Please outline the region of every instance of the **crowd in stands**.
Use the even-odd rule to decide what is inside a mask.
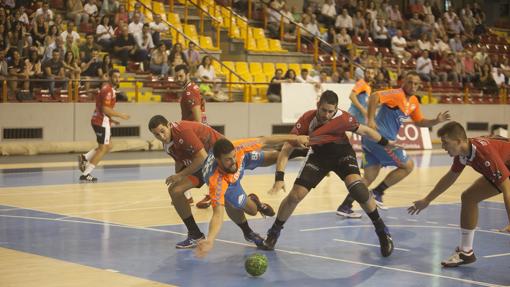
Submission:
[[[304,28],[301,34],[303,46],[311,45],[313,36],[319,36],[330,45],[320,48],[327,53],[334,51],[343,60],[334,72],[317,64],[315,70],[287,71],[277,70],[268,89],[268,98],[272,101],[279,101],[277,84],[284,82],[310,82],[318,84],[325,82],[353,82],[363,76],[362,66],[375,66],[379,67],[378,84],[381,88],[395,83],[400,74],[410,69],[416,70],[425,82],[447,81],[472,85],[490,94],[496,94],[499,88],[509,84],[510,67],[507,50],[496,52],[490,50],[488,45],[481,44],[479,40],[489,34],[485,25],[485,14],[477,3],[455,10],[441,11],[436,2],[416,0],[405,10],[397,5],[390,5],[389,0],[325,0],[322,5],[314,1],[304,1],[304,7],[288,7],[286,0],[273,0],[269,2],[267,34],[273,37],[279,37],[280,21],[282,17],[286,39],[291,40],[297,36],[294,22]],[[172,39],[165,33],[169,29],[157,13],[149,22],[142,10],[141,4],[135,2],[133,10],[129,12],[124,1],[112,0],[51,0],[60,7],[50,7],[50,3],[39,0],[4,0],[0,6],[0,77],[8,79],[8,89],[10,96],[18,96],[20,91],[29,91],[38,86],[54,91],[56,86],[65,89],[67,84],[63,79],[78,79],[86,90],[98,87],[101,80],[115,64],[127,66],[131,60],[140,63],[137,69],[163,78],[173,74],[173,67],[185,63],[198,81],[218,81],[209,57],[200,55],[193,43],[186,47],[179,43],[172,44]],[[220,89],[218,84],[208,84],[201,87],[202,93],[217,94]],[[232,1],[240,13],[246,13],[246,0]],[[28,79],[48,79],[50,83],[39,83]],[[362,54],[352,47],[364,48]],[[355,66],[354,74],[351,66],[352,62]],[[97,82],[84,81],[91,79]]]
[[[311,34],[320,37],[330,45],[321,48],[326,51],[332,47],[345,65],[339,65],[336,71],[329,71],[330,81],[353,81],[363,76],[362,69],[355,69],[354,78],[349,78],[349,73],[345,73],[350,63],[350,59],[363,66],[376,66],[381,71],[378,76],[381,86],[395,85],[399,77],[408,70],[416,70],[424,82],[447,82],[457,83],[483,90],[485,94],[497,95],[498,89],[509,84],[510,70],[509,62],[510,50],[506,40],[499,41],[494,51],[487,51],[492,43],[485,44],[479,40],[492,37],[485,25],[486,16],[478,3],[469,4],[457,10],[450,8],[443,12],[436,1],[413,0],[406,11],[396,4],[390,4],[388,0],[365,1],[361,0],[325,0],[323,4],[312,1],[305,1],[301,14],[295,12],[297,7],[287,8],[286,0],[272,0],[269,5],[268,14],[268,33],[273,37],[280,37],[279,28],[281,17],[287,24],[289,19],[307,29],[302,33],[301,40],[309,46]],[[296,36],[291,29],[285,29],[285,39],[291,39]],[[366,48],[360,56],[353,47]]]

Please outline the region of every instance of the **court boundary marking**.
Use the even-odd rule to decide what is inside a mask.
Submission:
[[[504,285],[500,285],[484,282],[466,279],[431,273],[410,270],[357,261],[337,258],[302,252],[280,249],[273,249],[276,251],[293,255],[297,255],[314,258],[363,266],[371,267],[400,272],[436,278],[447,279],[460,282],[472,284],[480,286],[495,287],[505,287]],[[0,217],[15,218],[50,221],[88,224],[105,226],[106,225],[123,228],[150,231],[159,232],[177,235],[187,235],[187,233],[177,232],[168,230],[146,227],[140,227],[121,224],[116,224],[103,221],[93,222],[87,221],[40,217],[28,216],[4,215],[0,215]],[[220,239],[215,240],[219,242],[255,248],[252,244]],[[348,228],[357,227],[372,227],[372,225],[358,225],[354,226],[343,226]],[[426,227],[438,228],[453,229],[453,227],[433,226],[428,226]],[[495,233],[497,232],[486,231],[485,232]],[[398,225],[393,225],[393,227],[400,226]],[[506,235],[507,234],[499,233],[498,234]],[[402,226],[408,227],[406,224]],[[4,246],[2,247],[9,248]]]

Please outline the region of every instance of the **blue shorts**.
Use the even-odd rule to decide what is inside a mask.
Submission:
[[[368,167],[374,165],[376,165],[402,167],[409,159],[405,151],[401,148],[396,148],[394,147],[390,148],[384,147],[375,142],[370,140],[363,137],[362,141],[363,158],[362,167]]]

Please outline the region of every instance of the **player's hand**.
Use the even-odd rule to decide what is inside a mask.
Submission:
[[[500,229],[499,232],[508,233],[510,233],[510,224],[508,225],[504,228]]]
[[[305,135],[299,135],[301,136],[297,136],[296,142],[297,146],[301,147],[302,148],[308,147],[309,143],[309,136]]]
[[[127,120],[131,117],[127,114],[121,113],[119,116],[120,118],[124,120]]]
[[[441,112],[437,115],[436,119],[439,123],[444,122],[450,120],[451,116],[450,117],[449,111],[444,111],[446,112]]]
[[[168,187],[171,188],[176,184],[185,178],[181,175],[179,174],[175,174],[166,178],[165,182]]]
[[[112,126],[116,126],[120,125],[120,122],[117,121],[113,119],[110,119],[112,124]]]
[[[367,126],[375,130],[377,130],[377,126],[376,122],[372,120],[371,122],[371,120],[367,120]]]
[[[429,201],[425,199],[420,199],[422,200],[415,201],[413,205],[414,206],[409,207],[408,209],[408,213],[412,215],[416,214],[417,215],[431,203]]]
[[[282,190],[285,192],[286,192],[285,183],[284,181],[275,181],[275,182],[273,186],[268,192],[270,194],[275,194]]]
[[[213,241],[208,239],[204,239],[206,240],[201,240],[198,242],[198,246],[196,248],[195,253],[196,257],[200,258],[204,258],[209,252],[213,247]]]

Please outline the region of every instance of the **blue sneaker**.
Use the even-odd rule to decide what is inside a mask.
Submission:
[[[352,207],[341,205],[340,205],[337,210],[336,214],[347,218],[361,218],[363,214],[355,212],[352,209]]]
[[[263,244],[264,238],[262,237],[257,233],[252,231],[247,235],[244,237],[246,241],[253,243],[258,247],[261,247]]]
[[[199,241],[200,241],[206,238],[205,237],[202,233],[201,237],[200,237],[196,239],[192,238],[188,233],[188,237],[184,240],[182,241],[177,243],[175,247],[178,249],[191,249],[197,247]]]
[[[376,192],[372,190],[376,204],[380,209],[384,210],[388,209],[388,208],[384,206],[383,201],[383,194],[378,192]]]
[[[276,227],[272,226],[268,231],[266,239],[263,242],[262,246],[260,246],[261,249],[266,250],[273,250],[280,235],[280,232],[283,227]]]
[[[390,256],[393,251],[394,247],[394,245],[391,236],[387,227],[386,227],[381,231],[380,232],[376,231],[380,244],[380,250],[383,257],[387,257]]]

